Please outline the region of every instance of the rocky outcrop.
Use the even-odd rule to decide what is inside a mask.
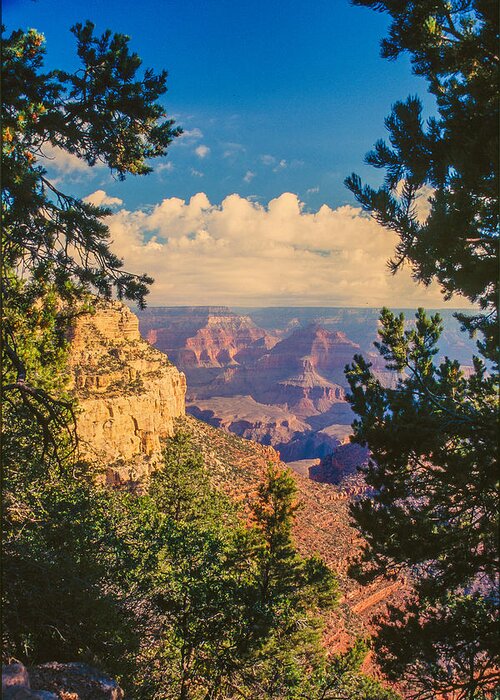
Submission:
[[[226,307],[156,307],[140,312],[140,328],[143,335],[150,343],[167,354],[180,369],[185,370],[202,367],[223,367],[243,361],[245,357],[255,360],[276,343],[277,339],[258,327],[249,317],[236,314]]]
[[[318,465],[311,466],[309,469],[309,478],[318,482],[333,484],[338,485],[347,477],[357,474],[358,468],[367,463],[369,456],[369,452],[368,448],[355,443],[348,443],[340,445],[334,449],[332,453],[322,458]]]
[[[274,346],[268,354],[259,361],[259,369],[276,370],[285,369],[289,372],[304,371],[304,361],[308,360],[307,368],[334,382],[346,383],[343,373],[345,365],[352,360],[353,355],[360,350],[359,345],[353,342],[341,331],[328,331],[316,323],[311,323],[304,328],[300,327],[289,336]]]
[[[307,425],[292,414],[279,407],[260,404],[251,397],[247,396],[236,396],[229,398],[216,397],[207,401],[201,401],[187,407],[188,413],[201,420],[213,426],[222,428],[239,436],[267,445],[285,444],[308,429]]]
[[[257,402],[281,406],[301,417],[305,417],[327,411],[334,403],[345,402],[343,368],[359,348],[341,333],[330,333],[313,324],[304,329],[300,328],[287,338],[279,342],[253,362],[243,364],[225,369],[203,387],[197,389],[195,398],[208,398],[215,396],[251,395]],[[333,377],[342,378],[340,384]],[[245,356],[240,353],[237,357]]]
[[[137,317],[125,306],[118,302],[100,303],[94,313],[81,316],[75,323],[70,334],[70,366],[72,377],[72,387],[79,404],[77,425],[82,457],[106,464],[108,469],[108,480],[114,481],[138,477],[148,474],[161,459],[162,440],[173,434],[174,419],[185,414],[185,401],[186,383],[185,376],[172,365],[166,355],[153,348],[140,337]]]
[[[121,700],[125,697],[123,691],[115,681],[99,671],[87,665],[79,663],[62,663],[52,662],[27,668],[22,664],[18,663],[2,666],[2,699],[7,700]]]

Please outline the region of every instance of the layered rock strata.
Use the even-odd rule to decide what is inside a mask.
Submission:
[[[79,407],[77,422],[81,456],[107,465],[107,480],[118,481],[145,476],[161,461],[162,440],[173,434],[175,419],[185,413],[186,380],[184,374],[171,364],[167,356],[149,345],[140,336],[137,317],[125,306],[117,301],[97,305],[95,313],[82,316],[75,323],[70,334],[70,364],[73,388]]]
[[[182,369],[213,367],[223,367],[239,363],[245,358],[257,359],[277,342],[277,338],[257,327],[249,317],[235,314],[228,307],[206,307],[155,307],[140,312],[140,331],[149,342],[162,351],[167,353],[174,363]]]
[[[344,368],[360,347],[339,330],[327,331],[316,322],[302,326],[294,318],[282,332],[270,332],[258,327],[248,315],[235,313],[225,307],[156,307],[139,313],[141,333],[154,345],[167,353],[180,369],[185,371],[188,381],[187,406],[192,415],[241,436],[274,446],[286,461],[328,455],[345,436],[346,426],[352,422],[352,413],[345,397]]]

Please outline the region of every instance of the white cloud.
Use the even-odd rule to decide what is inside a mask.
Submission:
[[[243,178],[243,179],[246,183],[250,183],[252,179],[256,176],[256,173],[252,171],[248,170]]]
[[[156,173],[167,172],[172,172],[174,169],[174,164],[170,161],[162,163],[156,165],[154,169]]]
[[[285,159],[281,159],[277,165],[273,170],[273,172],[278,172],[281,170],[285,169],[287,166],[288,165],[286,160]]]
[[[319,191],[319,186],[315,186],[315,187],[308,188],[306,191],[306,194],[311,194],[320,192]]]
[[[276,160],[276,158],[271,155],[267,154],[265,154],[260,156],[260,159],[263,164],[269,166],[275,164]]]
[[[307,212],[296,195],[285,192],[265,206],[236,194],[226,197],[220,205],[212,205],[204,193],[198,193],[187,202],[178,198],[166,198],[151,211],[118,211],[109,219],[114,251],[125,260],[127,268],[134,272],[147,272],[156,279],[150,297],[150,304],[308,305],[329,306],[443,306],[442,296],[434,285],[428,288],[414,284],[406,267],[394,277],[389,274],[386,263],[393,253],[397,238],[364,214],[359,208],[344,206],[333,209],[324,204],[316,213]],[[455,306],[467,306],[463,300],[457,299]]]
[[[75,155],[63,149],[47,144],[42,148],[45,159],[41,159],[41,163],[47,168],[55,170],[59,174],[65,176],[95,176],[95,171],[86,162]],[[105,167],[103,163],[98,162],[93,168],[100,168]]]
[[[190,141],[190,142],[198,140],[203,138],[203,132],[198,128],[196,127],[190,130],[184,130],[182,134],[178,138],[175,142],[185,142]]]
[[[431,211],[431,206],[430,199],[434,193],[434,189],[427,185],[423,185],[417,192],[414,202],[414,208],[417,220],[421,223],[424,223]],[[398,183],[395,190],[395,194],[399,197],[401,196],[405,182],[403,178]]]
[[[95,206],[106,206],[111,207],[118,206],[123,204],[123,200],[117,197],[108,196],[105,191],[101,189],[94,192],[86,197],[82,200]]]
[[[430,199],[434,193],[434,189],[426,185],[424,185],[419,191],[416,198],[415,204],[415,208],[417,220],[421,223],[425,222],[431,210],[431,206]]]
[[[200,158],[202,159],[209,155],[210,151],[209,147],[205,145],[199,145],[195,150],[196,155]]]
[[[190,171],[192,176],[197,177],[204,177],[204,173],[192,167]]]

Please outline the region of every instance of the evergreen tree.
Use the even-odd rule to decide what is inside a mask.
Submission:
[[[144,654],[146,671],[140,684],[140,692],[146,697],[166,697],[180,700],[228,698],[237,695],[237,688],[244,688],[256,698],[290,698],[307,676],[308,665],[323,656],[318,637],[319,624],[310,613],[315,609],[334,606],[336,599],[336,586],[334,576],[318,558],[305,560],[295,551],[290,533],[295,501],[295,486],[288,473],[271,469],[256,499],[257,524],[245,527],[229,502],[212,488],[200,454],[193,450],[188,435],[180,434],[168,442],[165,468],[155,474],[151,482],[148,498],[153,507],[148,525],[141,521],[137,531],[141,543],[147,531],[148,548],[143,554],[138,577],[160,618],[156,641]]]
[[[495,583],[498,576],[497,542],[498,328],[498,5],[490,0],[401,2],[353,0],[357,4],[388,12],[392,20],[388,38],[383,41],[382,54],[390,59],[408,51],[416,73],[425,77],[437,104],[438,116],[423,124],[421,103],[414,97],[396,104],[386,122],[391,145],[379,140],[366,162],[386,170],[385,185],[374,191],[353,174],[346,183],[366,210],[400,238],[391,267],[394,272],[408,262],[417,281],[427,284],[437,279],[446,298],[458,293],[480,306],[481,312],[460,316],[465,330],[480,336],[471,374],[465,375],[458,362],[446,358],[438,365],[434,362],[442,327],[439,315],[428,317],[420,308],[413,326],[384,308],[381,317],[380,342],[376,344],[388,367],[400,373],[397,388],[387,388],[380,383],[360,356],[347,369],[352,405],[359,418],[354,424],[355,441],[369,445],[373,458],[366,470],[366,480],[375,490],[375,497],[355,505],[352,511],[367,543],[356,575],[364,581],[378,575],[409,570],[415,593],[402,610],[392,609],[390,622],[382,622],[376,642],[380,663],[393,680],[407,679],[409,697],[430,698],[453,691],[457,698],[491,697],[499,680],[496,640],[498,605]],[[417,199],[428,195],[429,212],[423,221],[417,214]]]
[[[91,291],[109,297],[114,289],[117,295],[143,304],[150,278],[146,275],[133,275],[122,270],[122,263],[108,247],[109,231],[103,220],[111,211],[93,206],[59,190],[48,178],[43,166],[46,147],[56,147],[94,166],[98,161],[105,164],[122,179],[128,174],[144,174],[152,170],[145,160],[165,154],[169,144],[179,133],[157,100],[166,90],[166,73],[155,74],[147,69],[141,79],[137,75],[142,60],[128,49],[128,37],[107,31],[100,37],[94,37],[92,22],[73,26],[81,67],[73,74],[58,70],[43,73],[44,37],[34,30],[16,31],[2,39],[2,344],[2,397],[9,407],[22,407],[24,417],[42,428],[41,451],[59,459],[58,438],[64,428],[71,430],[71,404],[61,392],[56,379],[68,321]],[[9,420],[17,420],[9,411]],[[47,323],[52,331],[47,336]]]
[[[393,59],[405,51],[409,54],[416,74],[425,78],[436,101],[438,116],[423,123],[421,102],[415,97],[396,103],[386,121],[391,145],[380,139],[366,158],[369,165],[386,170],[385,184],[377,190],[363,185],[354,173],[346,182],[358,200],[382,225],[395,232],[400,238],[391,267],[394,272],[406,262],[411,265],[415,279],[425,284],[437,279],[446,299],[458,293],[481,306],[486,312],[464,320],[468,329],[482,331],[488,357],[497,363],[498,331],[497,323],[498,285],[499,170],[498,87],[498,6],[494,0],[420,0],[413,2],[398,0],[353,0],[354,4],[372,7],[388,13],[392,20],[388,38],[382,42],[382,56]],[[430,211],[424,222],[419,220],[415,206],[420,195],[428,197]]]
[[[328,658],[321,641],[320,612],[334,608],[338,595],[335,577],[318,557],[304,558],[297,553],[292,540],[291,528],[297,504],[295,483],[287,471],[271,466],[259,489],[253,506],[255,521],[246,524],[229,500],[213,489],[201,455],[193,448],[189,435],[181,433],[167,442],[165,467],[154,474],[147,493],[139,497],[126,494],[119,519],[130,548],[122,563],[123,578],[115,579],[135,594],[144,619],[138,621],[142,639],[135,670],[128,682],[135,697],[151,700],[228,700],[243,697],[265,700],[325,700],[330,697],[396,700],[396,696],[359,670],[368,648],[358,641],[349,652]]]

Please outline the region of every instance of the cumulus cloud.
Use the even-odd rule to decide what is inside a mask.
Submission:
[[[108,196],[105,191],[100,188],[91,194],[84,198],[84,201],[91,204],[95,206],[99,206],[112,207],[119,206],[123,204],[123,200],[117,197]]]
[[[150,304],[190,304],[360,306],[444,306],[437,287],[425,288],[414,283],[407,268],[391,277],[386,263],[393,253],[396,238],[354,206],[343,206],[333,209],[324,204],[317,212],[308,212],[295,194],[283,193],[265,206],[236,194],[226,197],[219,206],[212,204],[204,193],[198,193],[188,201],[174,197],[165,199],[151,210],[118,211],[108,219],[115,252],[124,258],[127,268],[134,272],[151,274],[156,280],[150,296]]]
[[[93,176],[96,172],[86,162],[75,155],[63,149],[48,144],[43,147],[43,154],[45,157],[42,161],[44,167],[56,171],[59,175],[66,176]],[[93,167],[98,168],[102,168],[103,164],[99,162]]]
[[[195,150],[195,154],[200,158],[202,159],[209,155],[210,151],[209,147],[205,145],[199,145]]]
[[[250,183],[252,179],[256,176],[256,173],[250,170],[248,170],[243,178],[243,179],[246,183]]]

